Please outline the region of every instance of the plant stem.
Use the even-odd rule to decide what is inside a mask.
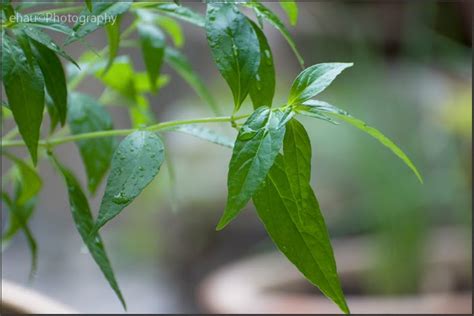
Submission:
[[[59,137],[47,140],[39,140],[38,146],[50,148],[63,144],[88,139],[116,136],[124,136],[134,132],[138,129],[120,129],[118,130],[114,130],[100,131],[67,136],[63,137]],[[216,117],[202,118],[186,120],[181,120],[165,122],[160,123],[144,128],[144,130],[151,131],[164,131],[177,126],[195,124],[229,122],[232,120],[238,120],[249,117],[250,113],[246,115],[236,116],[232,118],[231,116]],[[20,147],[25,146],[23,141],[2,141],[1,148],[13,147]]]

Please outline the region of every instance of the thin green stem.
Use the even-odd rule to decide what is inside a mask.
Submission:
[[[120,129],[118,130],[112,130],[93,132],[54,138],[46,140],[40,140],[38,144],[41,147],[51,148],[63,144],[88,139],[117,136],[125,136],[134,132],[137,129]],[[195,124],[229,122],[232,120],[238,120],[246,118],[250,116],[250,113],[245,115],[237,116],[233,118],[229,116],[219,117],[201,118],[195,119],[164,122],[149,126],[144,130],[151,131],[165,131],[177,126]],[[1,145],[2,148],[13,147],[20,147],[25,146],[24,141],[3,141]]]

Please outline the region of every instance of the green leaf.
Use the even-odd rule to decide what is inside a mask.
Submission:
[[[72,172],[60,164],[55,157],[51,155],[54,164],[63,176],[66,184],[69,197],[69,202],[73,219],[76,227],[84,243],[87,247],[91,255],[101,270],[103,274],[121,302],[124,308],[126,309],[126,304],[114,275],[111,265],[107,256],[103,242],[100,236],[97,232],[93,233],[94,224],[93,217],[86,197],[79,183]]]
[[[301,272],[310,282],[319,287],[322,292],[336,303],[344,313],[349,313],[337,274],[335,261],[328,233],[316,198],[311,188],[307,182],[293,182],[286,172],[289,168],[298,173],[297,166],[289,166],[298,162],[288,161],[282,155],[278,155],[275,162],[266,179],[263,187],[254,195],[253,199],[258,214],[271,238],[278,248]],[[293,192],[299,185],[304,194],[305,199],[299,203]],[[308,171],[301,171],[302,175]],[[309,159],[305,157],[300,159]],[[304,176],[302,180],[306,181]]]
[[[85,0],[86,5],[89,11],[90,12],[94,11],[93,10],[93,7],[92,0]]]
[[[10,218],[8,227],[4,234],[2,234],[2,251],[6,247],[8,243],[20,228],[26,237],[27,243],[31,254],[31,258],[30,279],[32,279],[37,269],[37,243],[27,223],[34,209],[35,201],[31,200],[27,204],[23,205],[18,204],[10,198],[6,192],[2,192],[2,199],[5,203],[9,211]]]
[[[161,3],[154,7],[163,13],[164,13],[172,17],[177,18],[195,25],[200,27],[204,27],[205,23],[205,19],[201,14],[197,13],[186,7],[180,6],[173,3]]]
[[[66,45],[84,37],[89,34],[93,32],[99,28],[107,24],[112,23],[116,23],[116,17],[126,12],[130,8],[132,0],[124,1],[114,2],[110,1],[99,2],[95,2],[93,8],[92,12],[86,9],[82,11],[79,20],[88,22],[82,24],[78,22],[74,27],[75,35],[68,38],[65,43]]]
[[[176,47],[180,48],[183,46],[184,42],[184,35],[181,27],[180,24],[171,18],[164,16],[159,16],[157,20],[158,25],[170,36],[173,42]]]
[[[345,69],[352,66],[353,63],[320,63],[307,68],[300,73],[293,82],[288,99],[288,105],[296,105],[308,100],[326,89],[339,74]]]
[[[201,78],[199,78],[192,68],[186,57],[179,51],[169,47],[166,47],[164,56],[165,62],[169,64],[191,87],[195,90],[197,94],[210,108],[214,114],[219,115],[219,110],[217,104],[212,96],[204,84]]]
[[[50,120],[50,125],[49,134],[52,134],[55,130],[59,123],[59,115],[58,111],[49,95],[45,95],[45,102],[47,110]]]
[[[335,117],[344,121],[367,133],[376,139],[385,146],[387,147],[407,165],[415,174],[421,183],[424,183],[421,175],[413,163],[403,151],[392,141],[376,129],[368,125],[363,121],[352,116],[344,110],[340,109],[335,106],[325,102],[316,100],[308,100],[302,106],[309,106],[309,108],[304,108],[316,113],[323,113]]]
[[[33,52],[43,74],[45,86],[48,93],[51,98],[56,109],[62,126],[65,124],[67,113],[67,90],[65,74],[61,62],[55,53],[47,47],[38,42],[32,40],[33,44],[35,48]]]
[[[120,32],[121,16],[117,16],[115,23],[111,23],[106,25],[105,28],[106,31],[109,44],[109,52],[108,56],[109,56],[107,65],[104,71],[105,74],[107,71],[113,63],[115,59],[117,56],[120,45]]]
[[[15,165],[19,172],[20,177],[20,181],[22,185],[22,189],[20,194],[16,200],[16,203],[22,205],[26,203],[34,197],[37,196],[41,189],[42,185],[42,181],[36,170],[25,162],[17,157],[7,152],[2,151],[2,154],[12,161]]]
[[[210,129],[197,125],[182,125],[172,129],[171,131],[182,132],[180,133],[188,134],[207,141],[226,147],[231,148],[235,147],[232,140],[223,135],[221,135]]]
[[[278,30],[286,40],[296,56],[302,68],[304,66],[304,61],[302,57],[298,51],[295,43],[289,32],[285,26],[278,17],[269,9],[261,3],[255,1],[251,1],[244,4],[247,6],[253,8],[257,15],[262,17],[266,20]]]
[[[106,110],[92,98],[83,94],[74,93],[70,95],[68,123],[72,134],[76,135],[84,133],[111,130],[113,129],[112,119]],[[116,145],[115,139],[111,137],[104,137],[100,138],[93,138],[80,140],[76,142],[87,173],[89,191],[94,193],[109,168],[110,164]]]
[[[37,150],[44,107],[44,82],[40,69],[35,65],[32,69],[28,64],[27,60],[22,50],[17,46],[6,36],[4,36],[2,46],[2,74],[3,82],[9,105],[20,133],[29,151],[35,166],[37,161]]]
[[[213,58],[221,74],[227,82],[232,91],[234,99],[234,112],[237,112],[247,95],[259,68],[260,60],[260,55],[259,42],[254,30],[248,19],[242,14],[234,4],[230,3],[208,3],[207,7],[206,24],[207,39],[212,52]]]
[[[291,25],[295,26],[297,24],[298,18],[298,7],[296,1],[288,0],[280,0],[279,3],[281,7],[285,12],[287,15]]]
[[[116,59],[107,72],[104,75],[103,67],[97,67],[95,74],[107,86],[115,90],[128,99],[128,101],[135,101],[137,92],[134,81],[134,77],[135,73],[130,59],[125,55],[123,59],[121,55],[120,57]]]
[[[117,215],[139,195],[144,188],[150,183],[157,174],[164,159],[164,147],[162,141],[155,133],[147,131],[137,131],[126,137],[119,145],[113,156],[111,170],[108,177],[105,192],[100,207],[98,218],[96,224],[96,230],[100,229],[103,225]]]
[[[226,207],[224,213],[217,226],[218,230],[223,229],[239,212],[247,203],[263,182],[275,159],[282,145],[283,139],[285,132],[284,120],[287,115],[279,110],[272,111],[267,107],[260,107],[249,117],[240,130],[236,140],[229,168],[227,184],[228,188],[228,195]]]
[[[140,40],[142,51],[143,58],[149,77],[150,83],[154,91],[156,88],[156,82],[158,78],[163,61],[165,42],[164,34],[161,31],[161,30],[152,24],[141,22],[143,23],[138,24],[138,32]]]
[[[252,26],[258,38],[259,42],[261,55],[260,58],[260,64],[253,85],[251,85],[249,92],[253,105],[255,109],[261,106],[266,106],[271,107],[275,91],[275,72],[272,53],[270,47],[264,34],[256,24],[251,21]]]
[[[17,15],[21,16],[21,23],[18,23],[17,26],[24,27],[28,27],[42,28],[51,30],[65,34],[69,36],[74,36],[74,32],[72,28],[65,24],[60,23],[53,17],[49,17],[46,15],[31,13],[33,14],[28,14],[22,15],[17,12]]]
[[[55,52],[78,67],[79,67],[72,57],[71,57],[60,47],[52,40],[50,36],[38,29],[34,27],[30,26],[25,26],[20,28],[33,40],[42,44]]]

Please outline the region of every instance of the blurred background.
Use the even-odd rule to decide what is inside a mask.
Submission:
[[[318,98],[334,104],[381,130],[409,155],[424,177],[423,186],[399,159],[369,136],[343,124],[335,126],[319,120],[300,118],[310,133],[313,151],[312,183],[336,247],[336,259],[347,295],[359,299],[375,304],[388,299],[441,295],[445,298],[472,294],[472,10],[473,2],[467,1],[336,1],[299,2],[299,20],[296,27],[289,27],[307,66],[322,62],[355,62]],[[251,205],[225,230],[217,233],[214,228],[225,206],[227,166],[232,151],[183,134],[167,133],[166,140],[168,153],[174,163],[175,176],[172,182],[166,166],[138,199],[104,229],[102,235],[130,312],[141,313],[244,312],[253,305],[228,308],[222,301],[233,300],[249,288],[260,286],[249,270],[239,270],[239,262],[272,268],[273,264],[266,261],[276,250],[267,236]],[[45,186],[30,226],[39,244],[39,263],[36,278],[28,284],[30,257],[24,237],[20,233],[2,256],[2,278],[24,284],[81,312],[123,313],[119,303],[90,256],[86,253],[72,221],[63,181],[45,161],[39,165]],[[166,65],[162,72],[170,74],[171,81],[151,100],[152,109],[160,121],[208,116],[212,115],[200,98]],[[212,93],[224,113],[231,113],[231,93],[211,59],[204,31],[182,22],[186,40],[183,50]],[[277,76],[275,106],[284,103],[293,79],[301,70],[290,48],[278,32],[266,23],[265,30],[274,54]],[[306,298],[304,302],[315,302],[320,293],[303,282],[293,282],[291,286],[279,286],[278,301],[286,302],[285,296]],[[84,171],[76,146],[70,144],[57,148],[61,160],[79,174],[84,185]],[[130,126],[125,108],[111,107],[116,129]],[[79,86],[80,91],[99,96],[103,89],[94,78]],[[90,43],[99,50],[107,41],[102,29],[89,36]],[[139,71],[144,69],[138,49],[123,49],[120,53],[129,55]],[[241,281],[219,288],[227,273],[242,273]],[[230,126],[213,124],[212,128],[235,138]],[[84,46],[73,44],[68,51],[77,58],[84,50]],[[366,260],[370,255],[370,264],[352,272],[353,263]],[[278,284],[291,281],[278,279],[286,273],[272,273],[269,277]],[[91,205],[96,212],[103,190],[103,184]],[[277,3],[267,2],[285,21],[286,17]],[[396,305],[385,306],[378,311],[395,312],[403,310]],[[461,307],[446,298],[445,312]],[[204,13],[204,4],[181,2]],[[297,312],[305,303],[299,301],[287,310]],[[471,299],[459,301],[470,310]],[[272,256],[276,267],[283,256]],[[271,311],[272,306],[260,306],[260,311]],[[248,101],[241,112],[248,112],[251,108]],[[419,311],[430,311],[427,302]],[[222,296],[221,306],[212,300]]]

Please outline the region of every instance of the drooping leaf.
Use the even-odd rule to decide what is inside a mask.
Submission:
[[[254,30],[248,19],[239,11],[235,4],[229,3],[208,3],[207,7],[206,22],[206,29],[208,42],[215,62],[221,74],[227,82],[232,91],[234,99],[234,113],[238,110],[247,95],[259,68],[260,60],[260,53],[259,42]]]
[[[337,76],[345,69],[352,66],[354,63],[320,63],[307,68],[300,73],[293,82],[288,99],[288,105],[293,105],[302,103],[318,94],[328,87]]]
[[[250,88],[249,92],[253,105],[255,109],[261,106],[266,106],[271,107],[275,91],[275,72],[272,53],[270,47],[264,34],[254,22],[251,22],[259,41],[261,55],[259,68],[254,80],[254,84]]]
[[[298,20],[298,7],[296,1],[290,0],[280,0],[279,3],[281,7],[285,12],[287,15],[291,25],[296,25]]]
[[[34,209],[35,201],[31,200],[26,204],[22,205],[18,204],[8,196],[7,192],[2,192],[1,196],[9,211],[9,225],[6,231],[2,235],[2,250],[6,247],[11,239],[20,228],[22,230],[26,238],[29,250],[30,250],[31,256],[30,279],[33,277],[37,269],[37,243],[27,223]]]
[[[115,2],[111,1],[95,2],[91,13],[87,8],[83,10],[79,18],[79,21],[86,21],[84,24],[78,23],[74,26],[75,35],[68,38],[65,43],[66,45],[84,37],[105,25],[111,23],[116,23],[116,18],[127,11],[131,5],[132,0],[128,0],[124,1],[119,1]]]
[[[79,183],[72,172],[60,164],[54,156],[50,155],[54,164],[62,175],[66,184],[69,197],[69,202],[73,219],[76,227],[84,243],[87,247],[91,255],[101,270],[104,276],[119,299],[125,309],[126,309],[126,304],[114,275],[110,262],[107,256],[103,242],[100,236],[97,232],[93,233],[94,224],[93,217],[86,197]]]
[[[139,195],[144,188],[151,182],[158,172],[164,159],[164,147],[162,142],[158,135],[152,132],[146,131],[137,131],[126,137],[119,145],[113,156],[110,174],[109,174],[105,191],[100,207],[98,218],[95,226],[97,230],[110,220],[117,215]]]
[[[108,62],[106,67],[104,71],[105,74],[107,71],[113,63],[115,59],[117,56],[120,45],[120,34],[121,16],[117,16],[115,23],[111,23],[106,25],[105,28],[107,35],[109,46]]]
[[[22,50],[6,36],[3,36],[2,51],[2,78],[9,105],[20,133],[29,151],[35,166],[37,161],[37,150],[44,107],[44,81],[40,70],[38,66],[30,67]]]
[[[279,249],[301,272],[310,282],[319,287],[322,292],[336,303],[344,313],[349,313],[340,285],[337,275],[336,267],[328,233],[316,198],[309,184],[301,182],[305,200],[299,203],[293,192],[294,188],[300,186],[299,182],[294,183],[287,174],[288,166],[296,162],[286,160],[282,155],[278,155],[275,162],[266,179],[263,187],[254,195],[253,199],[258,214],[271,238]]]
[[[197,13],[186,7],[174,4],[175,3],[160,3],[154,7],[161,12],[166,14],[172,17],[177,18],[195,25],[200,27],[204,27],[205,23],[205,19],[201,14]]]
[[[69,112],[68,121],[71,133],[75,135],[85,133],[109,130],[113,129],[112,119],[106,110],[92,98],[86,95],[77,93],[72,93],[69,99]],[[85,167],[88,180],[88,188],[90,192],[94,193],[109,168],[116,145],[115,139],[111,137],[103,137],[101,138],[93,138],[80,140],[76,142]]]
[[[226,147],[230,148],[234,147],[233,141],[225,136],[205,127],[197,125],[182,125],[172,129],[172,131],[175,131],[191,135],[204,140]]]
[[[282,121],[286,116],[281,110],[272,111],[267,107],[260,107],[249,117],[240,130],[235,143],[231,160],[229,166],[228,178],[227,182],[228,190],[228,195],[226,207],[224,213],[217,226],[218,230],[222,229],[232,220],[247,203],[262,184],[276,157],[282,145],[283,139],[285,132],[285,127]]]
[[[58,54],[78,67],[79,67],[75,60],[71,57],[60,47],[53,41],[49,35],[43,32],[39,29],[35,27],[31,26],[22,26],[21,29],[33,40],[42,44],[48,48],[52,50]]]
[[[421,183],[424,183],[421,175],[413,163],[409,158],[397,145],[378,130],[366,124],[365,122],[354,117],[345,111],[335,106],[325,102],[316,100],[309,100],[304,103],[305,109],[315,113],[321,113],[329,115],[344,121],[367,133],[376,139],[385,146],[387,147],[407,165],[415,174]]]
[[[274,14],[271,10],[261,3],[256,1],[249,1],[244,4],[252,8],[253,8],[257,15],[262,17],[277,29],[287,41],[290,47],[291,47],[301,66],[304,67],[304,61],[301,55],[297,49],[294,41],[288,30],[278,17],[278,16]]]
[[[181,27],[180,24],[173,19],[165,16],[159,16],[157,20],[158,25],[168,34],[177,48],[181,48],[183,46],[184,42],[184,35]]]
[[[165,44],[165,40],[164,35],[159,28],[152,24],[141,22],[143,23],[138,24],[138,32],[140,40],[143,58],[149,77],[150,82],[154,91],[156,88],[156,82],[158,78],[163,61],[164,52]]]
[[[164,56],[165,62],[169,64],[189,85],[193,88],[201,99],[207,103],[214,114],[219,115],[219,110],[217,104],[212,96],[206,87],[203,83],[202,79],[195,73],[186,57],[179,51],[169,47],[166,47]]]
[[[2,154],[13,162],[18,170],[20,177],[20,181],[22,185],[20,194],[16,199],[16,203],[22,205],[26,203],[38,194],[41,189],[42,185],[42,181],[36,170],[31,166],[21,159],[7,152],[3,151],[2,150]]]
[[[51,98],[56,109],[62,126],[65,124],[67,113],[67,90],[65,74],[61,62],[55,53],[47,47],[33,39],[32,41],[34,48],[33,52],[43,74],[45,85],[48,93]]]

